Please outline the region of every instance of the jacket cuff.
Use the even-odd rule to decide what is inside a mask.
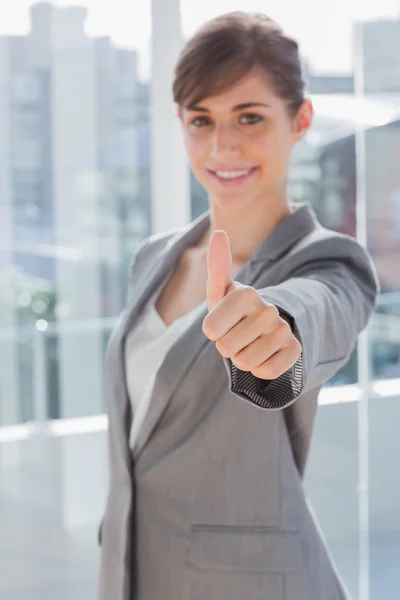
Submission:
[[[266,380],[256,377],[251,373],[246,371],[242,371],[235,366],[230,359],[225,359],[230,382],[230,391],[236,395],[255,404],[264,409],[280,409],[284,408],[295,401],[302,391],[303,385],[303,354],[299,358],[291,368],[275,380]]]

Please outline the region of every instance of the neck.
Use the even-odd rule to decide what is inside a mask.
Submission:
[[[277,225],[292,212],[288,200],[284,197],[270,202],[260,201],[237,211],[230,211],[223,209],[210,199],[210,226],[204,235],[198,246],[207,250],[210,238],[216,230],[224,230],[229,237],[232,254],[233,262],[240,265],[247,262],[264,239],[274,230]]]

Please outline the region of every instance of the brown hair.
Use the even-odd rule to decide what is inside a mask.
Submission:
[[[174,101],[180,106],[195,106],[205,98],[216,95],[230,88],[246,75],[254,67],[260,66],[265,72],[277,95],[286,101],[289,114],[294,117],[304,99],[304,89],[305,85],[297,41],[286,35],[276,22],[263,14],[237,11],[225,14],[213,19],[202,26],[188,42],[183,49],[176,65],[173,86]]]

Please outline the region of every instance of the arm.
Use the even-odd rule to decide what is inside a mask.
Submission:
[[[232,392],[241,397],[267,409],[281,409],[292,403],[302,394],[324,383],[347,362],[355,346],[358,335],[366,325],[375,307],[377,293],[379,288],[374,268],[366,251],[352,238],[337,236],[314,244],[302,252],[288,278],[280,284],[256,290],[264,299],[278,308],[282,317],[290,321],[294,332],[302,346],[302,355],[291,369],[275,380],[268,381],[255,377],[249,372],[240,371],[229,359],[224,359]]]

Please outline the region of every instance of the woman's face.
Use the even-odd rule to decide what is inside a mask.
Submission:
[[[264,71],[255,69],[233,87],[217,96],[206,98],[195,107],[179,109],[179,115],[183,125],[185,144],[193,173],[209,194],[211,199],[221,207],[240,209],[258,200],[267,199],[284,190],[291,152],[295,143],[304,137],[311,123],[313,110],[310,101],[305,100],[295,118],[290,118],[285,101],[276,95],[273,89],[268,83]]]

